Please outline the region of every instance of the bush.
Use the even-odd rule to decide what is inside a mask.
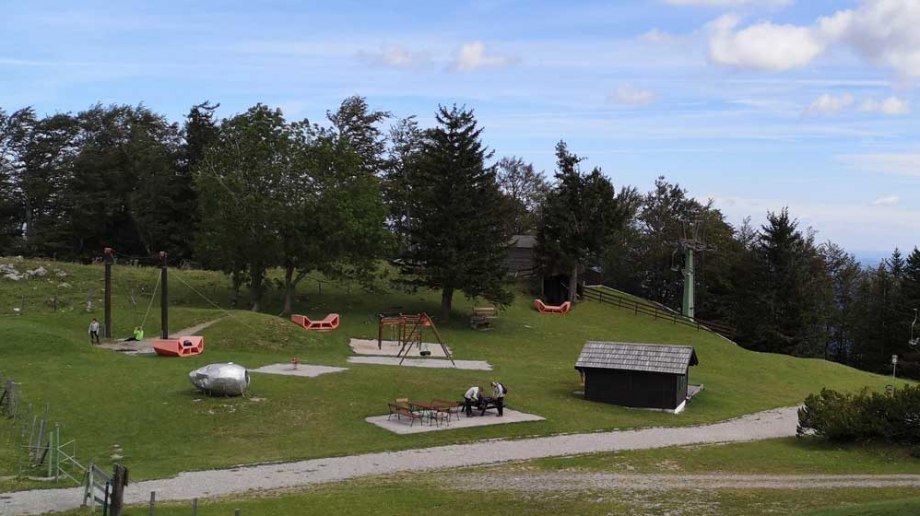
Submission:
[[[809,395],[798,412],[799,421],[797,432],[799,436],[811,433],[833,441],[862,441],[881,440],[887,442],[905,444],[920,444],[920,385],[906,385],[891,392],[880,393],[864,390],[855,394],[840,393],[829,389],[824,389],[818,394]]]

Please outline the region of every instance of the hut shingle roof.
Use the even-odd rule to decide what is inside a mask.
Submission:
[[[689,366],[699,364],[693,346],[588,341],[582,350],[575,367],[576,369],[589,368],[640,371],[673,374],[684,374]]]

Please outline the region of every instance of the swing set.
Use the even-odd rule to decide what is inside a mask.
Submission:
[[[417,348],[420,356],[430,356],[430,351],[424,349],[423,336],[423,331],[428,328],[435,337],[445,355],[455,367],[456,365],[449,350],[445,344],[433,321],[427,313],[412,314],[392,313],[378,313],[378,350],[382,349],[383,337],[386,328],[391,328],[391,334],[401,347],[396,356],[400,358],[399,365],[401,365],[413,347]]]
[[[170,338],[168,327],[168,277],[167,252],[160,252],[161,270],[142,321],[138,328],[143,329],[155,298],[158,289],[161,293],[161,334],[159,339],[154,340],[153,345],[154,351],[161,356],[184,357],[201,354],[204,350],[204,337],[188,335]],[[112,303],[111,299],[112,291],[111,271],[114,260],[114,250],[107,247],[104,251],[105,257],[105,334],[107,338],[112,338]]]

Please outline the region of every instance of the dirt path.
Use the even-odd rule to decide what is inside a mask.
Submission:
[[[146,338],[138,342],[132,341],[127,342],[120,340],[100,344],[97,347],[114,351],[121,351],[127,354],[133,355],[140,354],[151,354],[155,353],[153,346],[154,341],[159,339],[159,332],[156,337]],[[171,333],[173,337],[184,335],[194,335],[206,328],[229,317],[225,315],[219,318],[209,321]]]

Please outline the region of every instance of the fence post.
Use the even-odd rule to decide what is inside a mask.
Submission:
[[[193,498],[192,505],[192,516],[197,516],[197,510],[198,500],[197,498]]]
[[[149,514],[150,516],[154,516],[155,512],[155,491],[151,491],[150,493],[149,510]]]

